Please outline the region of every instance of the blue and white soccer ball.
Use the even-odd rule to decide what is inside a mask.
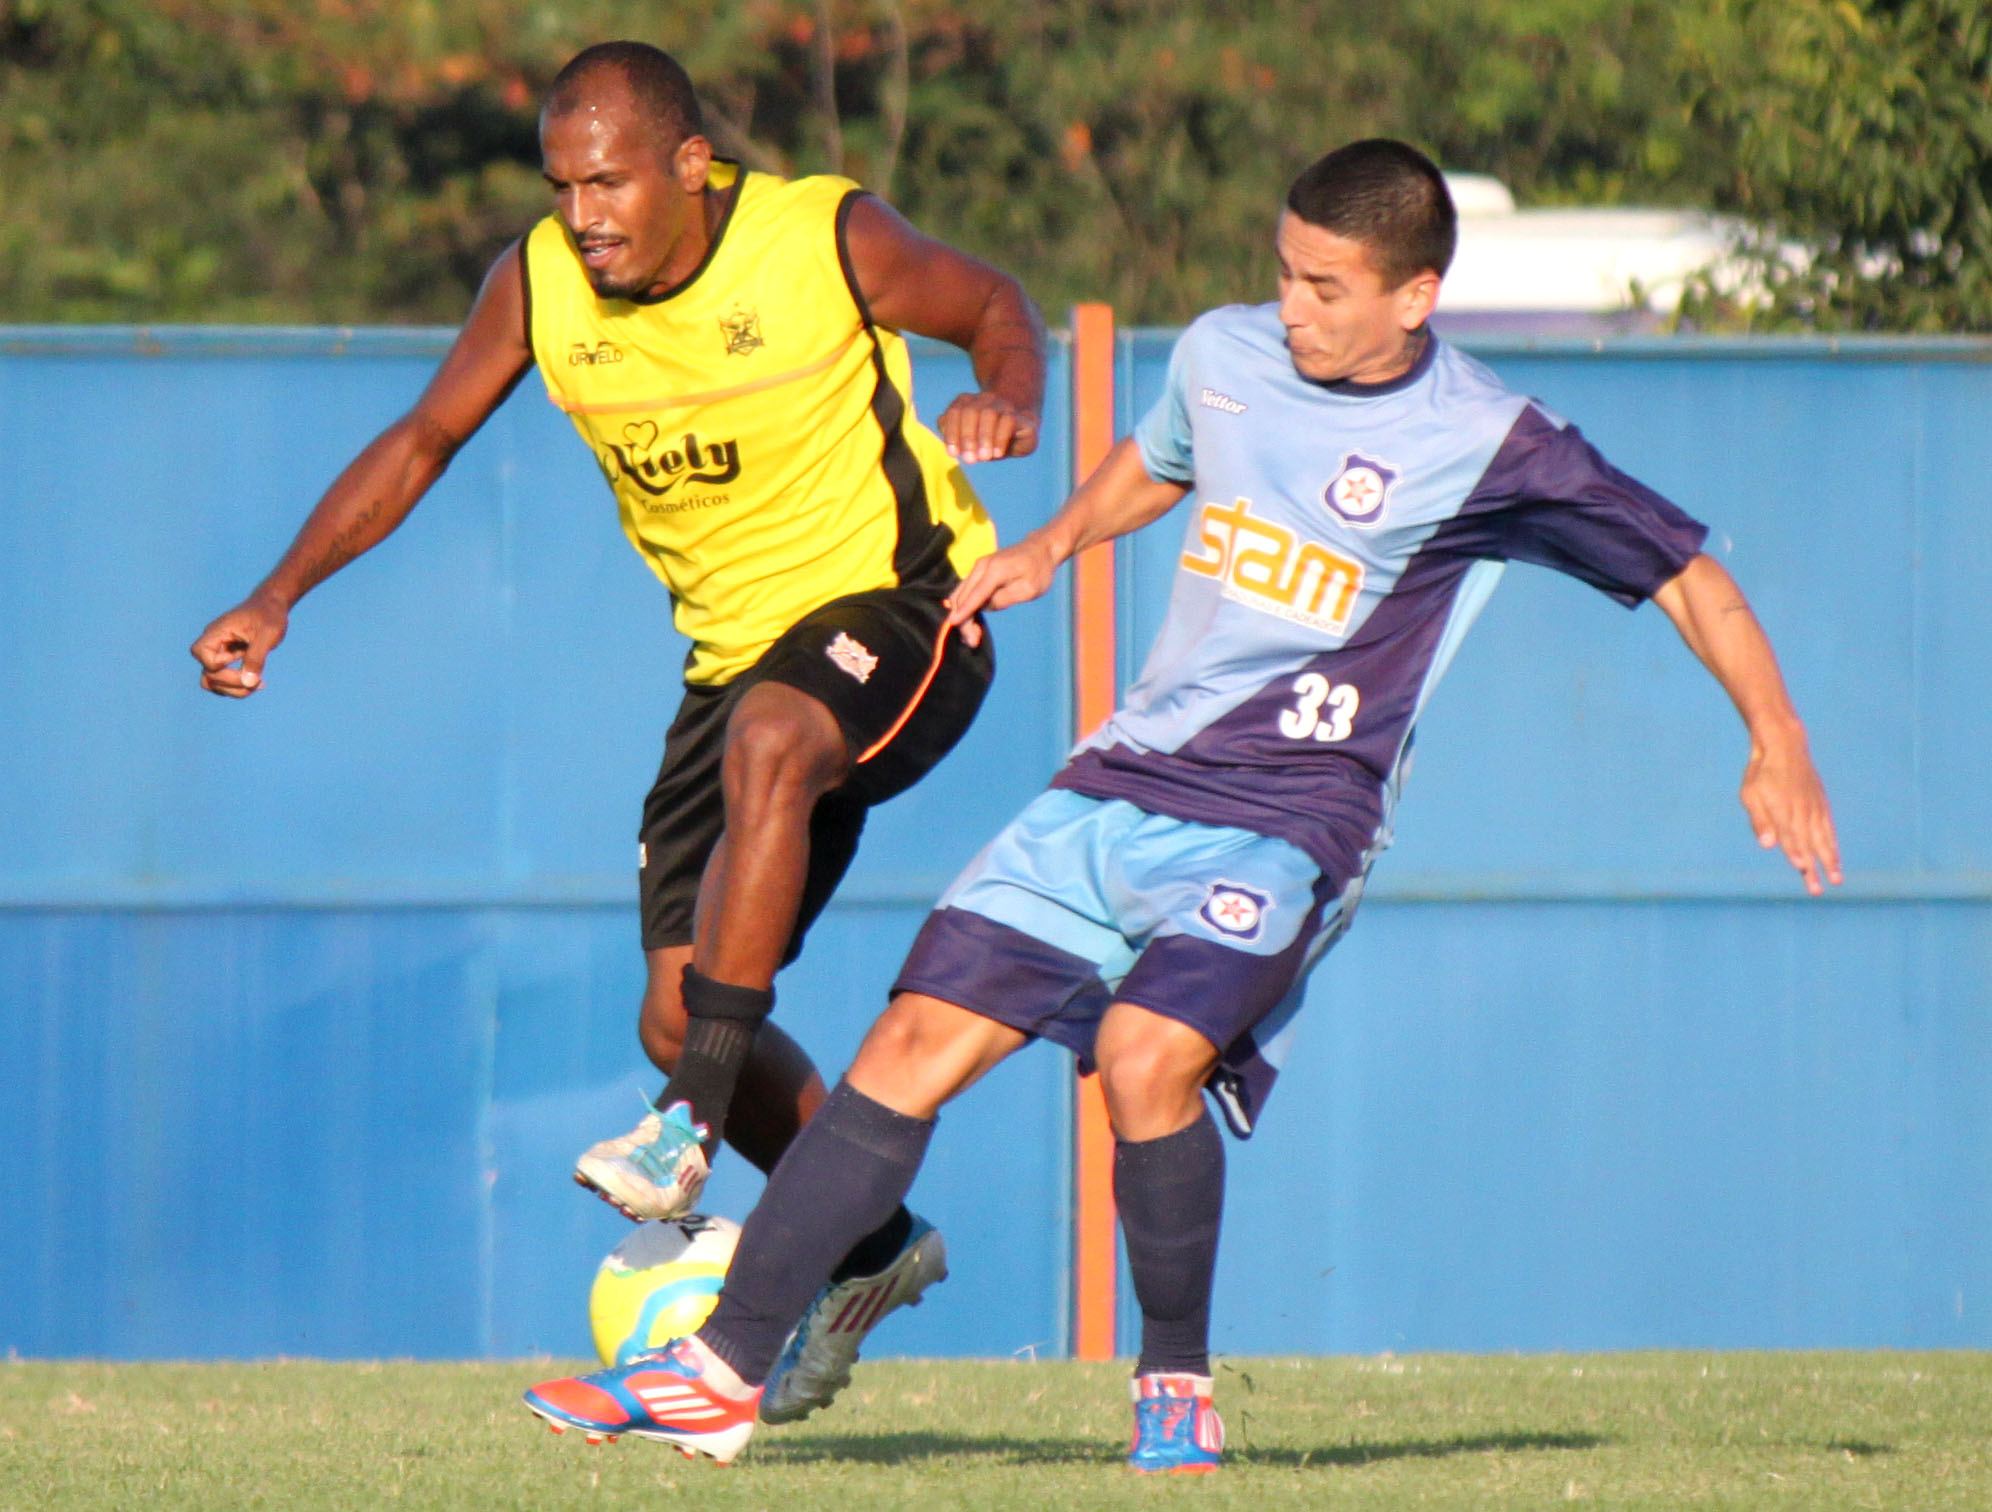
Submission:
[[[588,1309],[596,1351],[605,1365],[618,1365],[696,1330],[713,1309],[740,1234],[739,1226],[726,1218],[689,1215],[676,1219],[643,1223],[603,1260],[591,1289]]]

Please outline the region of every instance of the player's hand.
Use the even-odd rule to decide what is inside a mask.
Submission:
[[[1039,415],[1021,408],[991,391],[959,395],[938,418],[938,429],[950,455],[961,461],[973,463],[1028,455],[1036,449],[1039,432]]]
[[[1843,880],[1835,830],[1824,788],[1801,735],[1756,747],[1747,765],[1740,796],[1762,848],[1781,848],[1791,865],[1802,875],[1807,892],[1816,897],[1823,892],[1822,879],[1838,887]]]
[[[1061,558],[1035,534],[977,561],[949,600],[948,625],[958,629],[965,644],[973,648],[981,643],[983,629],[974,617],[984,608],[1003,609],[1041,596],[1051,584]]]
[[[259,687],[265,658],[284,639],[289,615],[282,605],[254,597],[214,620],[189,649],[202,668],[201,687],[225,697],[245,698]]]

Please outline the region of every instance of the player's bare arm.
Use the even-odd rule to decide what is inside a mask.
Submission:
[[[1050,520],[1016,543],[977,561],[952,597],[949,624],[959,627],[968,644],[979,644],[980,630],[972,617],[984,608],[1002,609],[1038,598],[1048,589],[1059,566],[1085,548],[1126,535],[1166,513],[1187,491],[1186,485],[1149,477],[1134,439],[1123,438]]]
[[[1729,693],[1748,730],[1751,747],[1740,796],[1761,847],[1781,849],[1815,897],[1823,891],[1822,880],[1838,886],[1843,879],[1833,821],[1823,785],[1811,760],[1805,729],[1790,701],[1771,646],[1739,587],[1718,561],[1699,554],[1653,596],[1689,646]]]
[[[531,363],[517,244],[498,257],[451,349],[413,408],[379,435],[349,464],[322,497],[277,565],[243,603],[212,622],[189,649],[203,669],[201,686],[217,694],[241,699],[260,687],[265,660],[286,634],[289,611],[307,591],[392,533],[446,468],[454,455],[507,395]]]
[[[1045,378],[1045,332],[1040,314],[1015,278],[920,232],[882,200],[866,195],[851,205],[845,234],[853,271],[873,320],[882,325],[947,341],[964,349],[971,357],[979,392],[958,396],[939,417],[936,427],[951,454],[968,463],[1028,455],[1037,445]]]

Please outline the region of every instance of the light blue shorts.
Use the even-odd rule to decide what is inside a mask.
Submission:
[[[1036,798],[953,882],[924,926],[893,989],[925,993],[1066,1046],[1088,1061],[1100,1018],[1113,1001],[1130,1002],[1193,1028],[1221,1051],[1211,1087],[1235,1132],[1246,1135],[1275,1077],[1285,1027],[1299,1005],[1306,972],[1347,925],[1362,879],[1332,878],[1290,842],[1241,829],[1194,823],[1148,812],[1132,804],[1053,789]]]

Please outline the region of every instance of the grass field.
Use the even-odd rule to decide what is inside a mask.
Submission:
[[[554,1436],[516,1404],[520,1389],[558,1370],[542,1362],[498,1364],[125,1364],[12,1362],[0,1364],[0,1510],[14,1512],[120,1509],[656,1509],[679,1503],[703,1512],[919,1507],[1063,1511],[1187,1504],[1215,1508],[1537,1508],[1574,1503],[1619,1508],[1987,1509],[1992,1503],[1992,1356],[1831,1353],[1221,1361],[1218,1386],[1233,1453],[1215,1478],[1135,1478],[1121,1462],[1128,1417],[1122,1366],[894,1361],[866,1365],[836,1408],[802,1425],[763,1431],[736,1466],[725,1469],[635,1440],[597,1448]]]

